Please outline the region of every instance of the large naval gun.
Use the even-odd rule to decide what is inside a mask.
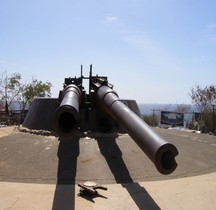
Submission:
[[[82,133],[95,132],[109,133],[110,132],[127,132],[135,142],[154,164],[158,171],[163,174],[170,174],[176,169],[177,165],[175,158],[178,154],[177,148],[172,144],[168,142],[155,133],[141,118],[139,110],[135,100],[120,100],[119,96],[113,89],[113,85],[108,82],[108,78],[104,76],[92,76],[92,66],[90,66],[90,72],[88,77],[84,77],[82,71],[82,65],[80,77],[69,78],[65,78],[65,80],[62,91],[60,91],[58,99],[35,98],[24,121],[23,126],[32,129],[42,129],[54,131],[61,141],[65,141],[77,137]],[[83,80],[88,80],[89,92],[87,93],[83,85]]]

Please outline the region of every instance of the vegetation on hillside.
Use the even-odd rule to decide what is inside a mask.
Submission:
[[[51,95],[51,90],[52,84],[49,82],[42,82],[41,80],[35,79],[33,78],[31,82],[27,83],[23,83],[21,74],[17,73],[14,73],[10,75],[5,74],[7,73],[2,73],[0,76],[0,97],[1,107],[5,107],[7,113],[9,111],[13,111],[17,108],[14,104],[14,102],[18,103],[21,110],[25,110],[29,104],[30,104],[32,99],[35,97],[50,97]]]

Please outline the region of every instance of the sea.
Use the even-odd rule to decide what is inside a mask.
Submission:
[[[156,112],[156,113],[162,111],[177,111],[178,104],[157,104],[153,103],[155,104],[148,103],[150,104],[146,103],[142,103],[138,104],[138,106],[142,115],[151,115]],[[196,110],[195,106],[194,105],[186,104],[189,105],[191,107],[189,111],[188,109],[188,112],[195,112]]]

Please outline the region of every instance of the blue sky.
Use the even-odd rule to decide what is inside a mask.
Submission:
[[[85,76],[89,75],[89,65],[93,63],[93,74],[106,75],[121,98],[128,98],[135,99],[140,103],[190,103],[191,99],[188,94],[191,88],[196,85],[206,86],[216,84],[216,0],[210,0],[81,0],[77,1],[73,0],[0,0],[0,73],[7,71],[8,75],[15,72],[21,73],[24,82],[30,82],[33,77],[43,81],[49,81],[53,84],[52,93],[53,97],[57,97],[65,77],[80,76],[80,65],[83,64]]]

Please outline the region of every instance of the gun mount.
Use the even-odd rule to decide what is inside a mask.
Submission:
[[[108,83],[107,77],[101,76],[92,76],[92,66],[90,66],[90,73],[89,77],[84,77],[82,74],[82,66],[81,69],[81,76],[77,78],[65,78],[64,89],[59,95],[60,105],[55,113],[53,124],[54,130],[62,141],[63,140],[71,139],[81,132],[92,131],[97,131],[104,132],[117,131],[123,128],[131,137],[136,143],[145,153],[155,165],[158,171],[163,174],[170,174],[176,169],[177,165],[175,158],[178,154],[176,147],[173,144],[169,143],[160,137],[135,113],[119,99],[118,94],[113,89],[113,85]],[[89,93],[86,92],[82,84],[84,79],[89,80]]]

